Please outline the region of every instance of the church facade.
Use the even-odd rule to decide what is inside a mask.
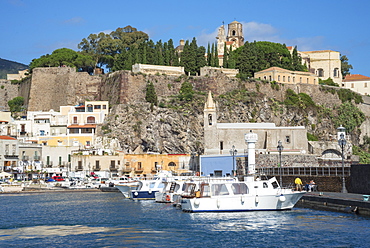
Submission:
[[[217,111],[216,104],[213,100],[211,93],[209,92],[208,98],[204,108],[204,155],[227,155],[230,153],[230,149],[234,146],[239,154],[245,154],[248,148],[244,138],[246,134],[251,131],[259,136],[256,145],[256,152],[263,154],[272,154],[277,153],[277,147],[279,139],[284,147],[283,152],[285,154],[308,154],[307,129],[303,126],[276,127],[275,123],[217,123]]]

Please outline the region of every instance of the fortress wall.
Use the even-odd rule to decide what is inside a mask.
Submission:
[[[16,84],[11,84],[11,81],[1,79],[0,82],[0,111],[9,111],[8,102],[9,101],[18,96],[18,85]]]
[[[76,72],[74,68],[66,67],[51,67],[49,68],[34,68],[32,75],[32,81],[30,89],[28,105],[28,111],[48,111],[51,109],[58,111],[60,106],[71,105],[75,105],[82,101],[89,100],[95,100],[98,95],[98,90],[101,79],[99,76],[91,76],[85,72]]]

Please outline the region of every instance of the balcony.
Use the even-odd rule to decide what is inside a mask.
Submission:
[[[135,168],[135,173],[142,173],[143,172],[143,168]]]
[[[118,168],[116,167],[112,167],[112,166],[108,169],[113,172],[117,172],[118,170]]]
[[[124,167],[122,171],[122,172],[127,173],[131,172],[132,170],[132,168],[130,167]]]
[[[100,171],[101,169],[101,167],[99,166],[93,166],[93,171]]]
[[[41,160],[40,159],[40,156],[34,156],[34,160],[37,161]]]
[[[75,171],[83,171],[83,167],[81,166],[76,166],[75,169]]]

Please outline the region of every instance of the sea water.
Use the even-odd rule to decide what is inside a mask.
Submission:
[[[290,211],[270,211],[227,213],[185,213],[169,204],[156,203],[152,201],[132,201],[128,199],[124,199],[121,193],[87,192],[75,191],[77,192],[64,192],[21,194],[6,194],[0,195],[0,247],[156,247],[369,247],[370,225],[370,218],[349,214],[321,211],[299,208],[295,208]]]

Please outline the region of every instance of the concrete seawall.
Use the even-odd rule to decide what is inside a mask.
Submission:
[[[365,201],[363,195],[359,194],[344,193],[326,192],[311,192],[305,194],[296,205],[296,207],[304,208],[308,208],[318,210],[330,211],[347,213],[351,213],[366,216],[370,216],[370,201]]]

